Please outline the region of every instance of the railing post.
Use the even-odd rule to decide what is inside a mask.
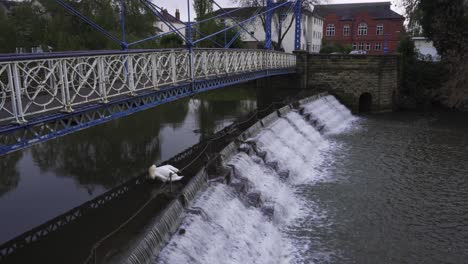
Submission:
[[[174,50],[171,50],[170,56],[171,60],[171,66],[172,78],[171,78],[173,83],[176,83],[177,75],[176,60],[176,56]]]
[[[102,56],[97,58],[98,62],[98,66],[99,82],[99,90],[101,99],[101,103],[108,103],[107,94],[106,84],[107,80],[106,73],[105,74],[104,56],[103,58]]]
[[[158,85],[157,70],[157,66],[156,53],[153,53],[151,56],[152,71],[152,75],[153,89],[155,90],[159,90]]]
[[[17,98],[15,89],[14,80],[11,67],[11,64],[8,64],[7,68],[8,80],[8,85],[10,88],[11,97],[12,105],[12,109],[15,120],[16,119],[15,123],[21,123],[19,118],[17,106]]]
[[[66,112],[72,112],[73,110],[71,106],[69,88],[68,72],[66,60],[61,60],[59,63],[59,70],[60,78],[62,93],[62,100],[64,104],[64,108],[63,111]]]
[[[27,122],[24,117],[22,102],[21,89],[21,85],[18,67],[17,63],[13,63],[12,75],[14,82],[13,89],[14,87],[14,92],[16,96],[17,104],[16,102],[17,112],[17,122],[20,123],[25,123]]]
[[[136,95],[136,87],[134,77],[133,58],[135,57],[131,55],[127,55],[126,57],[128,68],[128,83],[131,97]]]
[[[228,58],[229,52],[225,51],[222,52],[226,55],[224,57],[225,69],[225,73],[228,74],[229,72],[229,56]]]
[[[207,69],[208,63],[208,57],[207,53],[208,53],[207,51],[203,51],[202,56],[202,65],[203,69],[204,77],[208,77],[208,67]]]

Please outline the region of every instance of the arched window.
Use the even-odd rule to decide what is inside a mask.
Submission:
[[[347,24],[343,26],[343,36],[349,36],[350,34],[350,26]]]
[[[379,35],[383,35],[383,32],[384,28],[383,24],[378,24],[376,28],[376,34]]]
[[[326,36],[334,36],[335,34],[335,28],[334,24],[328,24],[326,30]]]
[[[360,23],[358,27],[358,35],[367,35],[367,32],[368,28],[366,23]]]

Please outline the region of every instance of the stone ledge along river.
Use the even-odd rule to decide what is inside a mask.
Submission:
[[[230,184],[212,180],[206,189],[201,190],[188,208],[179,208],[181,224],[161,251],[145,247],[136,249],[126,263],[269,263],[468,263],[468,115],[448,112],[401,112],[354,116],[333,95],[304,101],[299,108],[284,112],[248,138],[233,153],[223,158],[223,166],[231,172]],[[233,120],[235,115],[256,108],[256,100],[246,91],[245,98],[236,105],[227,90],[223,100],[193,98],[175,106],[183,110],[176,122],[159,122],[156,128],[147,128],[153,118],[164,119],[164,114],[138,114],[125,120],[102,126],[100,132],[93,136],[91,129],[2,158],[0,198],[1,234],[4,240],[100,193],[146,169],[151,162],[167,158],[196,142],[205,132],[196,129],[215,131]],[[128,131],[141,130],[148,134],[125,140],[121,129]],[[86,175],[100,175],[111,168],[117,172],[113,178],[87,178]],[[62,191],[54,193],[32,187],[44,184],[44,180],[54,188]],[[88,166],[73,165],[77,160],[84,161],[90,158]],[[208,121],[199,111],[212,112]],[[145,235],[150,244],[152,232]],[[35,203],[39,208],[28,205],[28,201]],[[30,207],[37,211],[18,210]],[[159,137],[173,139],[167,143]],[[144,115],[148,122],[140,120]]]

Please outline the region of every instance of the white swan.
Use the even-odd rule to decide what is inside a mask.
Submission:
[[[165,165],[158,168],[166,168],[170,170],[174,173],[179,173],[180,170],[175,167],[171,165],[167,164],[168,165]]]
[[[163,182],[172,181],[179,181],[184,177],[176,174],[180,171],[178,169],[170,165],[166,165],[158,167],[155,166],[157,165],[153,165],[148,170],[149,174],[149,178],[153,180],[157,179]]]

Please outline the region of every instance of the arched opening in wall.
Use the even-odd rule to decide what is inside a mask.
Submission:
[[[359,112],[361,113],[370,112],[372,107],[372,97],[370,93],[362,93],[359,99]]]

